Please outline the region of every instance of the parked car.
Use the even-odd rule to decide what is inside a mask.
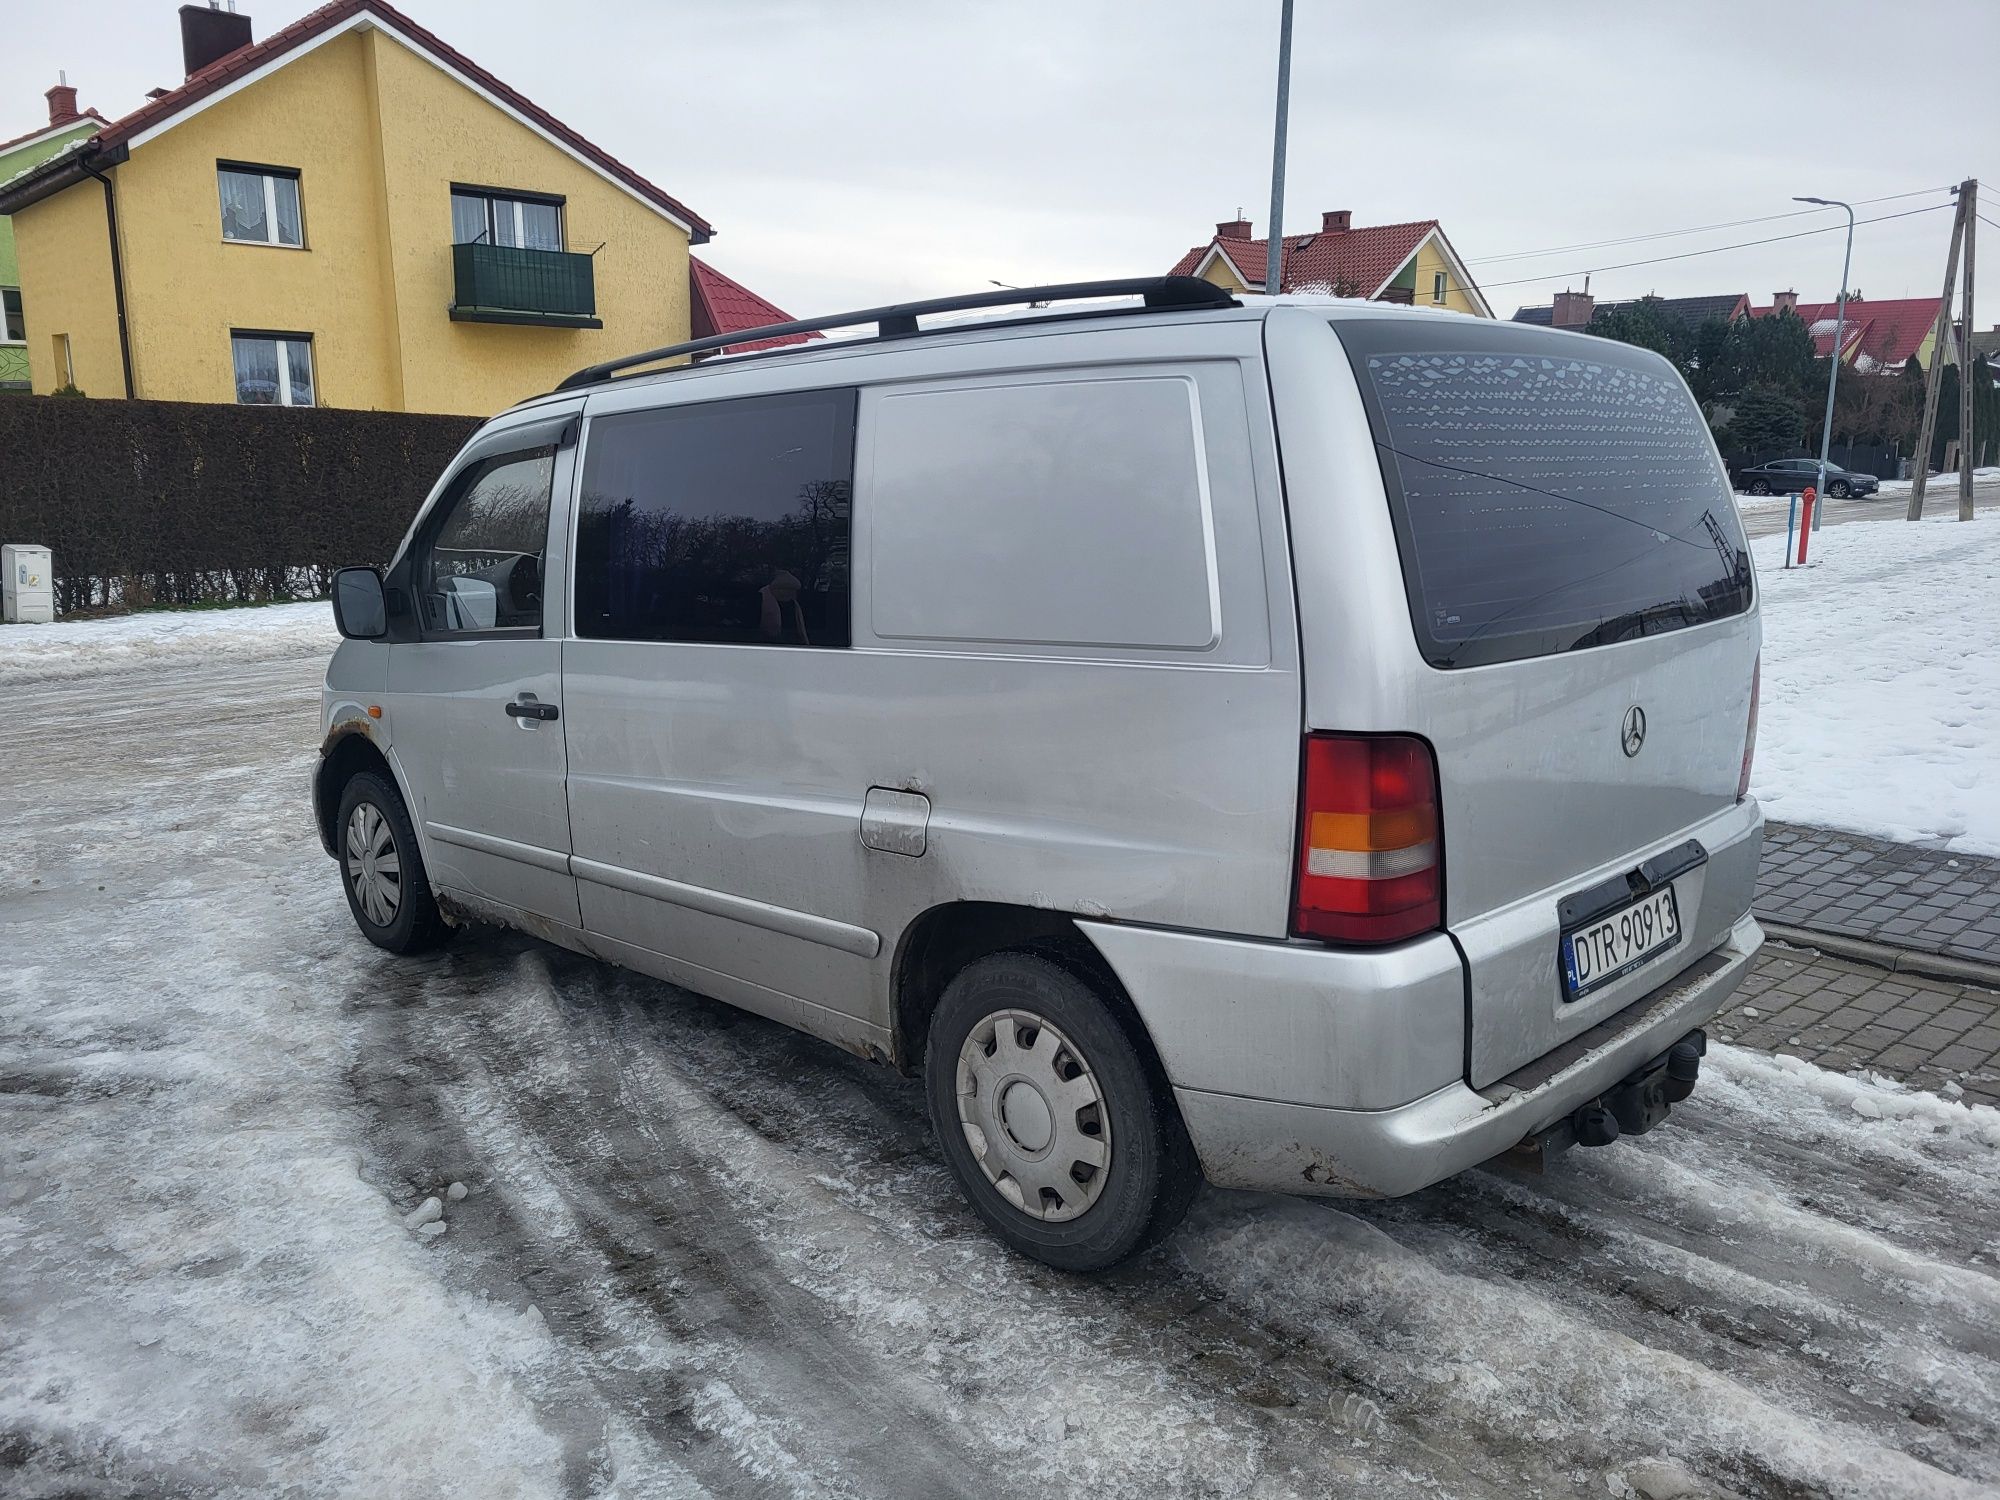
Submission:
[[[1737,470],[1733,477],[1736,490],[1756,495],[1799,493],[1808,487],[1818,488],[1820,476],[1819,461],[1808,459],[1786,459]],[[1876,476],[1847,470],[1829,464],[1826,469],[1825,497],[1836,499],[1871,496],[1879,491],[1880,481]]]
[[[1763,821],[1749,790],[1760,636],[1753,572],[1722,464],[1686,386],[1656,354],[1575,334],[1321,298],[1236,301],[1202,281],[1170,279],[977,295],[802,326],[878,321],[880,335],[622,374],[725,338],[595,367],[484,425],[439,481],[388,569],[341,572],[314,811],[362,934],[392,952],[416,952],[471,918],[500,923],[743,1007],[922,1078],[942,1154],[978,1213],[1012,1247],[1061,1268],[1106,1267],[1167,1233],[1203,1174],[1219,1185],[1355,1198],[1406,1194],[1479,1163],[1646,1132],[1695,1086],[1708,1023],[1743,979],[1763,939],[1750,913]],[[1053,311],[921,330],[920,316],[1018,299]],[[1064,313],[1073,298],[1117,290],[1144,301]]]

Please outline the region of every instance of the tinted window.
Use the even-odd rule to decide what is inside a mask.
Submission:
[[[423,628],[428,633],[459,633],[492,630],[539,629],[542,622],[542,583],[552,485],[553,449],[544,448],[482,460],[461,473],[417,570],[417,592]]]
[[[581,637],[826,647],[849,644],[849,549],[855,395],[851,389],[787,394],[621,414],[593,419],[586,448],[576,556],[576,626]]]
[[[1360,382],[1394,516],[1417,637],[1433,664],[1450,668],[1566,651],[1699,624],[1748,609],[1752,571],[1737,514],[1703,419],[1679,376],[1655,355],[1618,344],[1502,327],[1424,326],[1402,319],[1343,322],[1338,329]]]

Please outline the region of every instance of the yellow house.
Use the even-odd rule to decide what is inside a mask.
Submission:
[[[0,189],[0,213],[13,215],[33,391],[74,384],[87,395],[486,414],[545,389],[584,364],[690,338],[690,247],[711,237],[702,217],[380,0],[336,0],[254,44],[246,15],[192,4],[180,10],[186,81]]]
[[[1435,219],[1377,226],[1352,227],[1350,210],[1325,211],[1319,232],[1283,236],[1280,285],[1284,292],[1316,292],[1412,305],[1438,307],[1490,318],[1494,314]],[[1253,239],[1250,221],[1240,218],[1219,223],[1209,243],[1190,248],[1170,274],[1199,276],[1233,292],[1263,293],[1267,273],[1268,239]]]

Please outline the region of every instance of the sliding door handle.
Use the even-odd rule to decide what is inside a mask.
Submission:
[[[531,698],[518,698],[505,704],[505,713],[512,718],[547,722],[557,720],[560,715],[557,705],[539,702]]]

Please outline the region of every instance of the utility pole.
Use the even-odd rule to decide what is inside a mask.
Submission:
[[[1850,270],[1855,218],[1852,206],[1839,200],[1828,200],[1816,197],[1795,197],[1793,201],[1843,208],[1849,218],[1836,320],[1832,344],[1819,465],[1817,494],[1819,501],[1812,510],[1811,526],[1814,533],[1822,530],[1827,490],[1826,472],[1828,468],[1838,375],[1844,338],[1844,314]]]
[[[1958,198],[1952,230],[1940,307],[1932,341],[1932,361],[1927,375],[1924,408],[1918,445],[1914,458],[1913,484],[1906,520],[1921,521],[1927,480],[1930,449],[1934,434],[1944,358],[1951,333],[1951,307],[1967,216],[1968,181],[1955,190]]]
[[[1266,272],[1264,287],[1266,295],[1275,296],[1281,291],[1284,197],[1288,124],[1289,81],[1294,0],[1282,0],[1278,79],[1277,83],[1271,195]]]
[[[1964,263],[1959,364],[1961,377],[1959,502],[1958,518],[1961,522],[1974,520],[1973,475],[1977,452],[1974,430],[1974,392],[1971,339],[1974,321],[1975,229],[1977,218],[1977,179],[1970,179],[1961,192],[1964,217],[1963,250]]]

